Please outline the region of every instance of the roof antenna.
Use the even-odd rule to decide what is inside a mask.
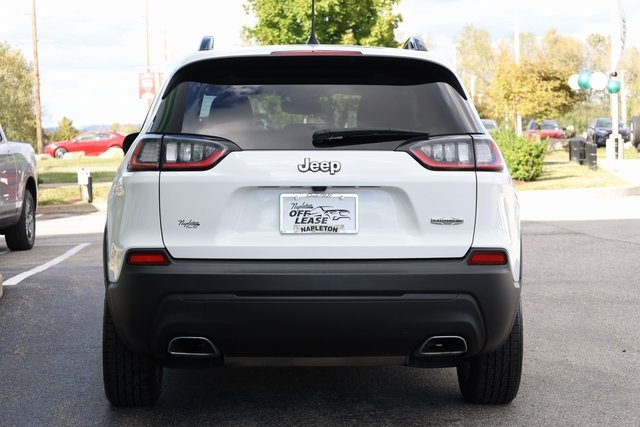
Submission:
[[[311,32],[307,40],[306,44],[312,45],[316,45],[320,44],[315,34],[315,0],[312,0],[312,17]]]

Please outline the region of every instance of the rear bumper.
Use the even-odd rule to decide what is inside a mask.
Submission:
[[[455,364],[456,357],[438,356],[437,360],[426,361],[415,355],[419,347],[429,336],[463,336],[468,346],[467,356],[495,350],[505,341],[510,331],[520,298],[519,284],[514,284],[509,266],[467,266],[466,259],[442,260],[226,261],[172,260],[169,266],[125,266],[117,283],[108,283],[107,295],[112,316],[120,337],[134,351],[147,354],[169,363],[168,343],[177,336],[201,336],[211,340],[223,354],[221,359],[246,358],[310,358],[405,357],[405,363],[410,365]]]

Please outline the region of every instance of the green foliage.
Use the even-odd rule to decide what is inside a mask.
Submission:
[[[32,68],[18,50],[14,50],[6,43],[0,41],[0,99],[1,103],[0,114],[0,122],[8,139],[32,143],[35,149],[36,131],[35,114],[33,110],[33,77]]]
[[[525,137],[515,135],[513,132],[506,130],[498,130],[491,134],[498,145],[505,159],[511,175],[515,179],[525,181],[532,181],[539,177],[542,173],[544,159],[547,149],[547,144],[543,142],[530,141]]]
[[[323,0],[316,2],[316,34],[319,41],[324,44],[350,44],[394,47],[398,45],[394,37],[394,31],[402,19],[400,15],[393,13],[393,7],[401,0],[360,0],[356,2],[348,0]],[[245,39],[268,45],[305,43],[310,32],[311,22],[311,0],[246,0],[244,8],[248,13],[252,13],[257,19],[255,26],[242,28]]]
[[[117,123],[112,123],[111,130],[119,132],[125,135],[140,131],[140,125],[131,124],[131,123],[127,124],[123,124],[115,122]]]
[[[554,118],[571,111],[575,106],[579,96],[573,93],[567,83],[567,76],[544,59],[534,62],[525,59],[518,65],[514,63],[510,52],[504,49],[498,54],[497,61],[488,99],[492,107],[492,117],[508,117],[511,123],[515,122],[516,112],[522,116],[540,118]]]
[[[69,140],[73,138],[81,132],[73,126],[73,121],[67,117],[63,117],[58,123],[58,129],[52,135],[53,141],[60,141]]]
[[[625,87],[627,91],[627,118],[636,115],[640,115],[640,53],[637,47],[629,47],[624,50],[622,55],[619,67],[620,70],[624,70],[624,75]]]
[[[494,64],[494,53],[491,44],[491,40],[489,32],[485,30],[478,29],[472,25],[466,25],[458,37],[456,37],[456,52],[458,59],[457,70],[465,85],[471,91],[472,85],[476,87],[470,95],[486,94],[490,86]],[[482,104],[479,104],[477,96],[473,96],[479,111]]]
[[[43,172],[38,175],[38,184],[50,184],[77,183],[77,172]],[[112,182],[115,175],[115,171],[92,171],[91,173],[92,179],[94,183],[103,182]]]

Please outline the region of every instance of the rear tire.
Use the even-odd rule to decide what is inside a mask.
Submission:
[[[148,406],[154,404],[158,399],[160,394],[162,378],[162,366],[151,358],[130,351],[121,340],[114,326],[106,299],[105,298],[103,324],[103,372],[104,386],[107,399],[115,406]]]
[[[521,377],[523,353],[523,332],[521,307],[519,306],[510,335],[505,343],[494,352],[473,357],[459,365],[457,369],[459,386],[463,397],[467,402],[486,404],[505,404],[510,402],[517,396]]]
[[[640,147],[640,116],[634,116],[631,120],[630,133],[630,137],[632,145],[637,148]]]
[[[18,223],[8,228],[5,232],[5,240],[8,248],[13,251],[24,250],[30,250],[33,246],[35,241],[36,223],[36,212],[34,198],[31,192],[26,188],[24,197],[21,216]]]

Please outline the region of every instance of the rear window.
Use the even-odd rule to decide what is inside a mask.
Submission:
[[[396,129],[427,133],[434,136],[482,132],[457,80],[446,68],[429,62],[400,58],[344,57],[264,57],[209,60],[194,64],[178,72],[171,80],[150,131],[160,133],[187,134],[221,137],[232,141],[243,149],[313,149],[312,136],[315,131],[349,129]],[[374,144],[367,148],[388,148],[389,144]]]

